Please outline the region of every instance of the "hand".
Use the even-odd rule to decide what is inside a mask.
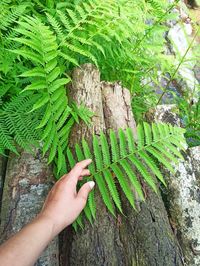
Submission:
[[[78,180],[82,180],[83,176],[87,176],[90,175],[90,171],[86,167],[92,162],[91,158],[80,162],[76,164],[74,168],[67,174],[62,177],[53,187],[49,193],[45,202],[42,210],[38,217],[39,218],[43,218],[48,220],[52,223],[53,229],[53,236],[57,235],[61,231],[75,220],[86,205],[88,195],[90,191],[91,191],[95,184],[92,180],[84,184],[77,193],[76,187]]]

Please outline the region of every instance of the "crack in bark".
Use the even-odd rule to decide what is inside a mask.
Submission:
[[[1,184],[0,191],[0,225],[1,223],[1,215],[2,203],[3,191],[5,182],[6,172],[7,167],[8,159],[9,152],[7,150],[6,153],[6,157],[3,157],[3,156],[0,158],[1,162],[0,161],[1,165],[1,167],[0,180],[1,178],[0,183],[1,181],[0,186]]]
[[[1,234],[1,241],[6,239],[7,237],[7,231],[8,227],[12,225],[12,222],[14,218],[13,214],[15,214],[15,210],[17,209],[18,204],[20,200],[20,193],[21,192],[17,193],[17,200],[16,198],[15,203],[14,208],[13,206],[9,212],[9,214],[8,219],[5,225],[4,226],[3,230]]]

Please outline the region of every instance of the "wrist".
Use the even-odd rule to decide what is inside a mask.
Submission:
[[[46,229],[49,234],[50,241],[51,240],[57,235],[55,231],[56,231],[55,228],[54,222],[47,216],[42,213],[39,213],[37,217],[33,220],[33,223],[40,224],[42,228],[44,228],[45,231]]]

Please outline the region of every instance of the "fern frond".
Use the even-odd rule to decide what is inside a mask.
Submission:
[[[115,216],[115,211],[113,203],[108,191],[104,178],[100,175],[102,174],[96,173],[98,174],[94,174],[94,178],[97,185],[101,194],[103,200],[109,211]]]
[[[94,217],[93,213],[91,213],[89,201],[90,203],[91,199],[89,200],[88,198],[88,201],[84,209],[84,214],[85,212],[86,217],[90,222],[92,225],[92,217]],[[78,145],[80,144],[76,144],[75,147],[76,154],[78,161],[80,161],[84,160],[84,155],[82,150],[80,146]],[[80,181],[78,184],[78,187],[82,187],[80,186],[84,184],[84,181]]]
[[[93,140],[93,147],[94,155],[96,159],[95,161],[96,165],[96,169],[99,170],[101,170],[103,167],[103,161],[101,149],[100,149],[97,136],[94,135]]]
[[[101,133],[100,135],[101,147],[103,156],[103,160],[104,166],[105,166],[110,164],[110,158],[109,145],[107,141],[107,139],[104,133]]]
[[[119,148],[117,139],[116,135],[113,130],[110,130],[110,141],[111,145],[112,157],[112,161],[115,162],[115,161],[119,160],[120,156],[119,152]]]
[[[111,170],[105,169],[107,170],[103,171],[104,177],[108,186],[108,188],[110,192],[110,194],[116,206],[122,214],[122,210],[121,203],[117,189],[111,172],[109,171]]]
[[[67,156],[70,166],[70,168],[73,168],[75,166],[76,162],[72,153],[69,147],[67,149]]]
[[[144,196],[142,190],[141,185],[133,171],[133,170],[130,165],[127,161],[127,160],[124,159],[120,161],[120,164],[129,178],[134,188],[142,200],[144,200]]]
[[[157,192],[157,188],[154,181],[147,170],[146,169],[137,158],[136,156],[132,155],[130,157],[129,155],[129,160],[134,164],[145,180],[154,191]]]
[[[168,149],[167,151],[166,146],[160,143],[157,143],[152,146],[162,153],[165,154],[166,157],[172,161],[176,163],[178,163],[178,159],[173,155],[173,153],[168,152]],[[178,150],[176,150],[178,154],[179,154]],[[168,146],[169,148],[169,144],[168,142]]]
[[[160,181],[165,185],[166,185],[166,183],[162,175],[162,174],[159,169],[155,163],[149,155],[143,151],[139,151],[138,153],[142,161],[143,159],[144,161],[151,170],[153,174],[155,174]]]
[[[110,148],[105,134],[101,132],[99,137],[93,134],[92,143],[92,148],[90,149],[88,144],[83,138],[82,143],[82,147],[77,144],[75,145],[76,157],[72,159],[72,153],[68,151],[68,158],[71,167],[73,165],[71,162],[75,163],[76,160],[81,160],[84,158],[90,158],[94,161],[89,166],[91,174],[90,179],[94,178],[104,203],[112,214],[115,215],[114,205],[119,211],[122,212],[121,202],[115,182],[116,180],[133,208],[135,208],[134,195],[134,190],[142,201],[144,197],[142,186],[139,179],[136,177],[135,169],[139,172],[146,183],[157,193],[157,188],[155,180],[152,174],[156,176],[165,186],[166,184],[160,171],[154,160],[155,159],[169,170],[173,172],[174,170],[171,164],[179,162],[178,161],[177,157],[183,159],[178,147],[174,145],[174,138],[181,138],[183,142],[183,136],[184,130],[164,124],[151,124],[143,123],[137,127],[137,136],[135,139],[131,128],[127,128],[126,130],[119,129],[117,134],[112,130],[110,130]],[[91,222],[91,218],[87,212],[88,218]],[[89,207],[91,212],[93,207]]]
[[[119,167],[118,166],[118,165],[113,164],[112,166],[111,164],[111,169],[112,169],[125,195],[133,208],[135,209],[135,205],[133,193],[128,182],[126,178]]]
[[[144,122],[143,124],[145,135],[145,140],[147,145],[151,144],[152,140],[152,134],[150,125],[148,123]]]
[[[152,155],[160,162],[170,171],[173,173],[174,173],[174,170],[172,166],[170,165],[169,160],[167,160],[163,154],[159,152],[155,149],[151,147],[147,147],[146,151],[147,151]]]
[[[4,149],[8,149],[12,151],[17,154],[17,151],[14,145],[13,139],[12,138],[6,128],[3,122],[3,118],[2,120],[0,116],[0,137],[1,141],[0,143],[2,154],[4,154]]]
[[[1,127],[2,131],[0,139],[2,138],[2,142],[4,143],[4,148],[9,149],[14,152],[16,152],[16,148],[14,148],[16,144],[30,151],[32,149],[33,145],[38,146],[38,142],[40,137],[40,132],[35,130],[35,128],[39,122],[38,116],[40,116],[39,112],[27,113],[31,110],[33,103],[39,98],[35,95],[20,95],[15,97],[14,97],[8,102],[2,105],[0,112],[1,123]],[[6,142],[5,136],[9,137]]]
[[[126,137],[124,131],[121,129],[119,129],[119,141],[120,153],[121,157],[125,157],[127,154],[127,150]]]
[[[143,127],[140,123],[137,127],[137,131],[138,141],[138,148],[142,148],[144,145],[145,141],[144,136],[144,132]]]
[[[93,218],[95,218],[96,214],[96,206],[95,202],[94,193],[95,193],[93,189],[89,195],[88,202]],[[82,139],[82,145],[83,151],[85,158],[87,158],[88,160],[88,158],[92,159],[93,157],[90,150],[89,146],[85,140],[86,139]],[[89,169],[91,174],[93,175],[95,172],[95,168],[93,163],[88,166]]]
[[[127,128],[126,130],[126,134],[128,143],[128,146],[129,152],[133,151],[135,148],[134,138],[132,129],[131,128]]]
[[[32,112],[36,110],[45,109],[44,115],[36,129],[43,129],[43,133],[41,139],[44,141],[43,150],[44,155],[49,149],[50,151],[49,163],[56,158],[59,173],[65,163],[64,156],[64,150],[67,144],[67,137],[74,122],[74,118],[70,118],[71,114],[70,109],[67,104],[68,102],[64,85],[68,83],[71,79],[62,77],[62,72],[58,64],[58,45],[55,37],[48,27],[43,24],[39,18],[25,17],[24,20],[19,22],[19,27],[15,30],[23,36],[13,39],[24,46],[20,49],[11,50],[12,52],[31,60],[35,65],[33,68],[21,74],[21,76],[26,77],[31,79],[31,84],[27,85],[22,92],[31,91],[35,92],[39,96],[39,100],[32,106]],[[49,15],[49,20],[53,21],[53,18]],[[57,25],[57,30],[59,30],[59,25]]]

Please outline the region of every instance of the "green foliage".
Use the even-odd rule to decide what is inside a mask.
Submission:
[[[138,89],[132,81],[136,79],[136,84],[140,83],[142,76],[136,73],[146,72],[153,60],[148,61],[148,53],[154,54],[154,63],[158,61],[156,55],[161,54],[163,42],[159,39],[166,28],[156,22],[155,30],[152,30],[152,25],[147,25],[146,20],[157,20],[162,21],[164,16],[168,15],[165,11],[167,4],[159,4],[157,0],[138,4],[138,2],[123,0],[118,1],[112,0],[103,2],[98,0],[90,1],[72,1],[64,3],[55,1],[46,1],[45,5],[40,0],[28,1],[4,1],[1,6],[0,25],[1,38],[0,43],[0,76],[1,132],[0,136],[1,154],[6,148],[16,152],[15,144],[28,149],[42,142],[43,146],[43,154],[48,152],[50,164],[53,160],[56,165],[58,177],[66,171],[65,158],[66,149],[71,128],[73,124],[79,122],[80,118],[88,124],[92,115],[83,105],[78,107],[74,104],[68,104],[67,85],[70,81],[69,73],[74,66],[78,66],[86,62],[94,63],[100,68],[102,77],[108,80],[121,80],[124,85]],[[7,104],[12,106],[13,110],[5,111]],[[144,17],[144,6],[147,11]],[[26,105],[21,102],[26,99]],[[153,75],[149,72],[148,77]],[[18,114],[14,115],[16,109]]]
[[[163,176],[155,162],[156,161],[166,167],[169,171],[174,172],[172,164],[178,162],[177,158],[184,159],[180,151],[185,149],[185,140],[183,135],[185,131],[184,129],[161,123],[150,125],[144,122],[143,124],[139,124],[137,128],[137,137],[134,137],[131,127],[125,130],[119,129],[117,134],[110,129],[109,140],[102,131],[99,137],[93,135],[91,147],[84,138],[81,144],[76,144],[73,154],[69,147],[67,150],[67,156],[70,167],[74,166],[76,161],[86,158],[92,158],[93,162],[89,167],[91,173],[90,180],[93,179],[96,183],[104,203],[112,214],[116,215],[115,206],[121,214],[123,212],[118,188],[120,187],[133,208],[136,208],[134,198],[136,193],[141,200],[145,200],[141,183],[136,175],[135,171],[139,172],[147,185],[157,192],[156,182],[153,176],[155,176],[165,185]],[[95,203],[93,197],[87,206],[87,212],[86,216],[91,222],[95,215]]]
[[[4,149],[8,149],[16,153],[18,152],[15,147],[15,143],[22,147],[29,150],[31,145],[37,145],[38,135],[40,133],[35,131],[35,127],[37,126],[37,122],[36,113],[28,113],[33,104],[38,98],[36,95],[31,97],[25,94],[18,97],[13,97],[11,101],[2,105],[2,109],[0,111],[0,130],[1,128],[0,137],[0,153],[4,154]]]
[[[187,93],[186,92],[183,96],[176,99],[180,111],[180,115],[182,123],[186,130],[185,135],[187,142],[190,147],[199,146],[200,144],[200,100],[198,97],[198,101],[194,101],[190,95],[189,97]]]
[[[178,0],[171,4],[167,1],[153,0],[140,1],[132,0],[84,0],[59,1],[51,0],[44,1],[38,0],[2,0],[0,7],[0,154],[4,154],[7,149],[17,153],[17,145],[31,151],[33,147],[42,146],[43,154],[48,154],[49,158],[48,162],[54,164],[55,176],[59,178],[62,174],[66,173],[66,155],[72,168],[77,161],[94,156],[94,163],[89,166],[92,175],[89,179],[95,179],[103,199],[110,212],[115,216],[115,207],[121,212],[123,212],[118,187],[120,186],[132,207],[135,208],[134,198],[131,186],[143,201],[144,197],[141,184],[133,170],[133,165],[140,173],[144,180],[152,189],[156,190],[153,174],[164,184],[164,179],[155,162],[159,162],[172,171],[171,162],[177,162],[177,157],[182,158],[181,154],[177,148],[183,149],[181,143],[183,130],[160,124],[151,126],[145,123],[137,128],[138,140],[137,144],[129,127],[126,131],[120,130],[116,135],[111,129],[108,142],[106,135],[101,133],[100,137],[94,136],[91,148],[83,138],[82,144],[75,144],[75,157],[68,147],[68,142],[71,129],[73,125],[81,120],[89,124],[93,114],[83,105],[77,106],[75,102],[68,101],[68,86],[71,80],[70,75],[73,68],[84,63],[94,63],[100,70],[102,79],[110,81],[119,81],[131,91],[133,111],[137,121],[143,120],[144,113],[158,102],[158,97],[155,93],[155,88],[160,84],[160,80],[167,73],[173,78],[178,72],[172,57],[165,55],[165,33],[168,29],[165,22],[170,19],[175,19],[177,15],[171,12]],[[88,203],[83,213],[91,223],[95,218],[96,210],[94,190],[89,195]],[[74,222],[74,227],[83,226],[82,215]]]

